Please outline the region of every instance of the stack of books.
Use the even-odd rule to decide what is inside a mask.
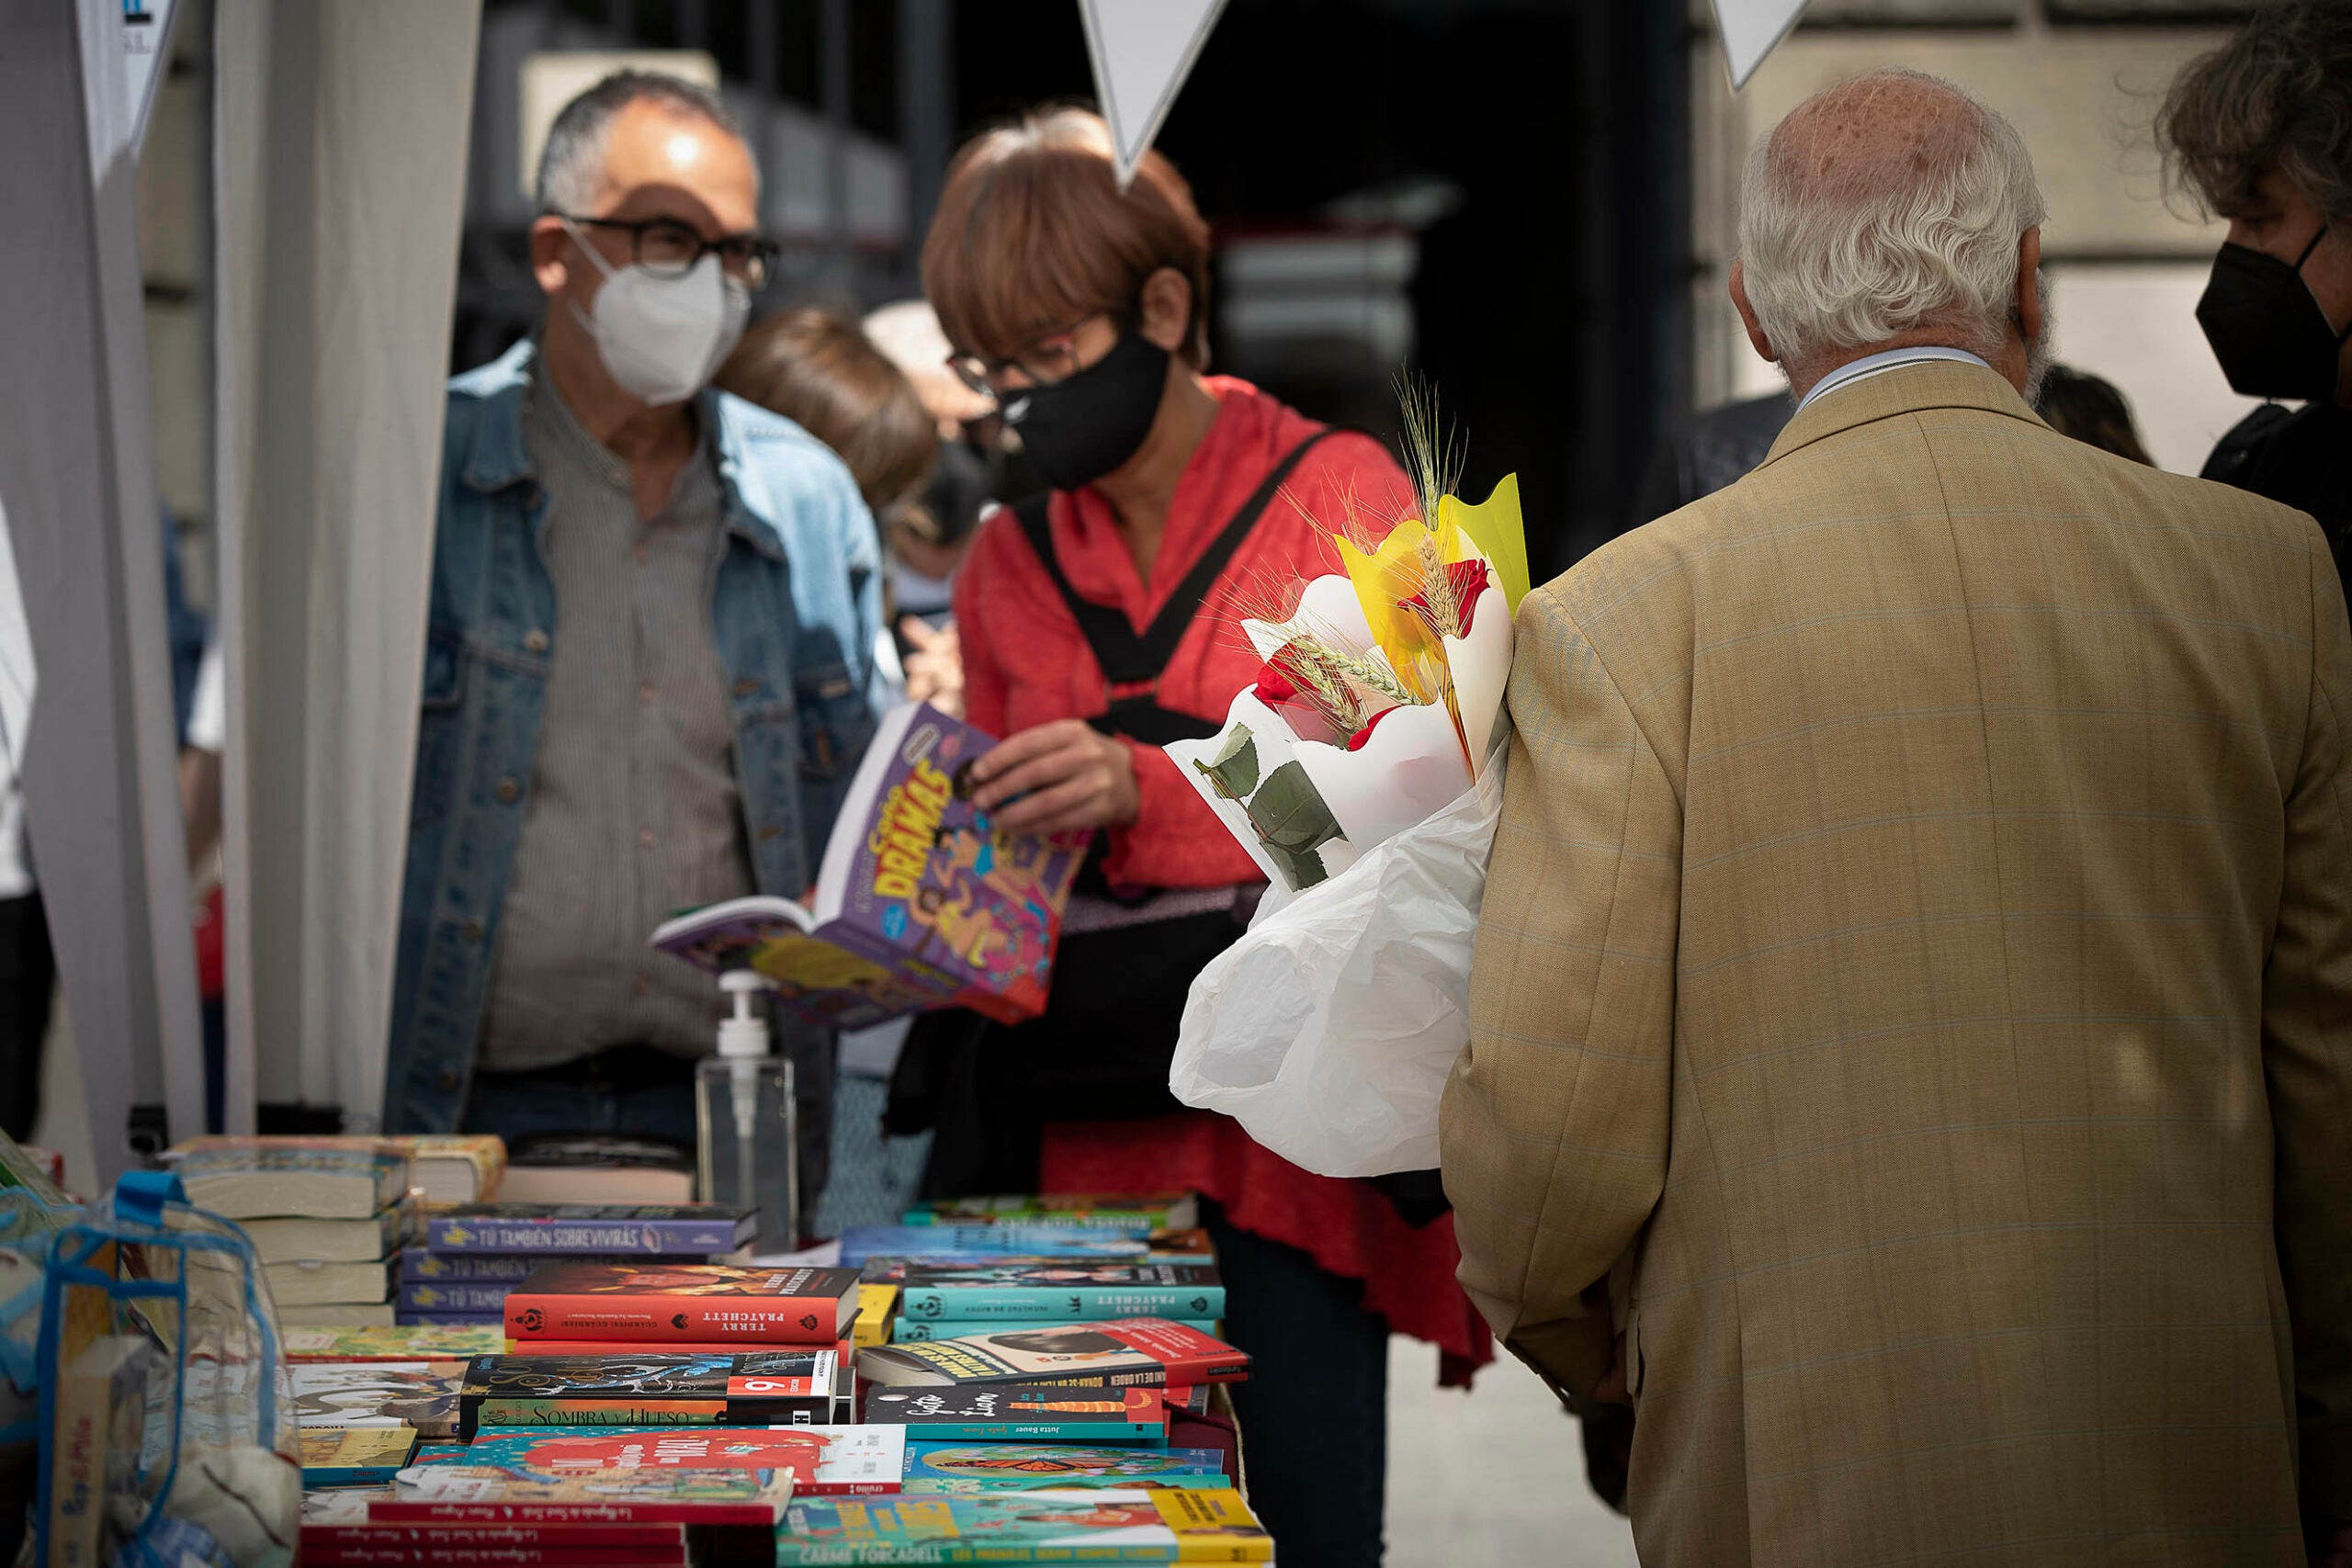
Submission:
[[[222,1141],[182,1152],[175,1165],[192,1204],[243,1224],[262,1262],[283,1325],[391,1326],[393,1261],[416,1218],[410,1198],[411,1163],[407,1154],[386,1149],[254,1141]]]
[[[537,1267],[552,1258],[623,1257],[646,1265],[690,1264],[731,1256],[750,1238],[754,1220],[751,1212],[722,1205],[694,1203],[636,1205],[495,1202],[428,1209],[420,1239],[401,1252],[397,1267],[397,1321],[406,1325],[499,1327],[503,1325],[507,1297]]]
[[[330,1337],[345,1361],[297,1363],[297,1404],[322,1461],[308,1471],[301,1560],[326,1563],[881,1563],[984,1562],[1272,1562],[1274,1549],[1247,1505],[1224,1385],[1247,1376],[1249,1357],[1198,1326],[1223,1313],[1213,1253],[1172,1201],[1098,1202],[1065,1219],[1051,1201],[1000,1200],[989,1213],[925,1211],[845,1247],[865,1267],[746,1267],[633,1257],[552,1257],[474,1213],[465,1243],[428,1234],[424,1257],[466,1258],[475,1243],[547,1259],[504,1285],[501,1337],[474,1324],[288,1333],[294,1352]],[[922,1325],[897,1344],[858,1345],[891,1322]],[[479,1348],[462,1363],[429,1353],[462,1340]],[[386,1481],[390,1454],[415,1446]],[[1009,1294],[1052,1288],[1062,1300]]]

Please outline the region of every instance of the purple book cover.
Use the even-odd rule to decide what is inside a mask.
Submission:
[[[400,1278],[403,1284],[412,1282],[492,1281],[513,1283],[525,1280],[539,1259],[534,1257],[477,1254],[435,1253],[420,1247],[412,1247],[400,1253]]]
[[[503,1315],[506,1296],[514,1287],[514,1281],[411,1280],[403,1279],[395,1303],[399,1310],[439,1314]]]
[[[426,1247],[435,1254],[472,1253],[547,1257],[698,1258],[730,1253],[749,1241],[754,1219],[752,1210],[704,1203],[645,1205],[509,1203],[492,1202],[428,1211],[425,1224]]]
[[[907,705],[886,717],[853,784],[827,850],[812,909],[770,899],[738,900],[672,920],[654,934],[652,944],[712,971],[752,966],[775,983],[784,1004],[818,1021],[854,1028],[951,1001],[1008,1023],[1042,1012],[1063,910],[1083,852],[1082,843],[998,835],[969,799],[968,765],[995,743],[987,734],[923,705]]]

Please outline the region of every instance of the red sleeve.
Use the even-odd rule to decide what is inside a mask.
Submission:
[[[1111,830],[1103,874],[1114,886],[1211,887],[1261,881],[1265,874],[1179,771],[1179,765],[1161,750],[1122,738],[1134,761],[1140,811],[1136,823]]]
[[[964,679],[965,716],[968,723],[1001,740],[1005,736],[1008,683],[995,659],[992,636],[982,606],[989,568],[980,547],[987,537],[985,531],[977,536],[953,588],[952,606],[958,633],[957,646]]]

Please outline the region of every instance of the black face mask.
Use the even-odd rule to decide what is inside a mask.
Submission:
[[[1136,333],[1126,330],[1103,359],[1051,385],[1007,392],[1001,400],[1005,423],[1019,434],[1025,453],[1039,477],[1057,491],[1073,491],[1123,467],[1139,450],[1155,419],[1165,391],[1170,353]]]
[[[2197,318],[2233,389],[2245,396],[2303,400],[2333,399],[2339,380],[2339,348],[2352,333],[2352,322],[2341,333],[2333,327],[2301,276],[2301,266],[2327,231],[2324,225],[2294,264],[2240,244],[2226,242],[2217,254],[2209,284],[2197,307]]]

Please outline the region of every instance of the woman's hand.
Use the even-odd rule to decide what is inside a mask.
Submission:
[[[975,803],[990,815],[993,830],[1039,836],[1133,823],[1141,808],[1132,754],[1125,743],[1098,732],[1081,720],[1063,719],[1028,728],[999,743],[974,764]]]
[[[908,698],[926,703],[955,717],[963,716],[963,676],[956,628],[952,621],[935,630],[917,616],[902,616],[899,630],[912,649],[902,660]]]

